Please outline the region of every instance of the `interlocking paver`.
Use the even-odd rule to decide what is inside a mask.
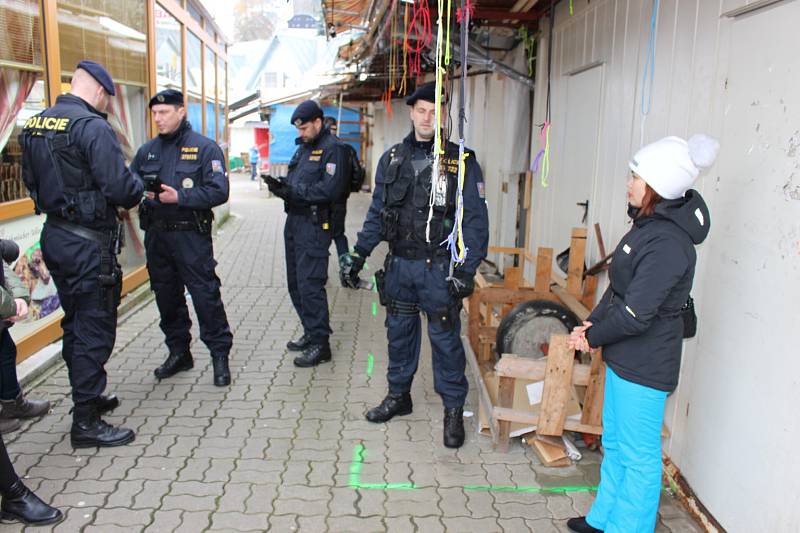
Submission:
[[[333,362],[314,369],[296,369],[284,344],[302,331],[285,286],[281,204],[244,177],[234,175],[232,182],[232,216],[215,240],[223,296],[234,336],[231,364],[233,383],[229,388],[213,387],[209,354],[200,339],[195,319],[192,329],[195,368],[159,382],[151,373],[166,357],[157,309],[151,300],[120,319],[116,348],[108,365],[110,389],[122,398],[122,405],[107,419],[138,431],[133,444],[117,448],[73,450],[69,443],[70,403],[66,369],[59,367],[30,391],[32,397],[47,397],[53,404],[53,413],[28,423],[5,440],[18,471],[33,490],[65,511],[68,518],[54,531],[97,531],[209,533],[226,531],[385,532],[532,531],[542,533],[566,530],[566,518],[587,512],[594,493],[547,494],[464,489],[469,485],[579,486],[598,482],[599,453],[586,451],[581,464],[563,469],[543,468],[528,446],[514,440],[508,453],[495,453],[490,438],[476,434],[476,416],[466,418],[466,446],[456,451],[444,448],[441,441],[442,405],[433,388],[429,346],[426,341],[412,390],[414,412],[383,425],[364,421],[364,412],[384,398],[387,363],[383,308],[371,316],[375,292],[345,290],[338,286],[336,261],[330,261],[328,292],[331,311]],[[667,495],[663,496],[658,533],[694,532],[685,512]],[[370,198],[357,194],[351,199],[348,232],[352,238],[360,225]],[[370,257],[367,277],[383,264],[384,244]],[[474,386],[467,400],[467,410],[477,412]],[[366,376],[367,355],[374,354],[373,375]],[[21,531],[22,527],[3,525],[2,531]],[[398,488],[381,489],[383,482]]]

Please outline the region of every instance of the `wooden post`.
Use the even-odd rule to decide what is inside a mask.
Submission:
[[[47,88],[47,93],[48,106],[54,105],[56,99],[61,93],[61,71],[59,41],[59,32],[56,0],[41,0],[41,5],[42,21],[41,25],[43,50],[42,50],[46,75],[45,84]]]
[[[512,409],[514,393],[515,378],[507,377],[499,377],[497,404],[501,407]],[[507,420],[498,420],[498,427],[497,450],[504,453],[508,451],[509,447],[510,431],[511,422]]]
[[[595,296],[598,283],[597,275],[592,275],[586,277],[584,281],[584,291],[581,300],[584,306],[588,309],[592,309],[594,305]]]
[[[584,404],[582,412],[581,422],[585,424],[589,424],[597,426],[601,426],[602,422],[602,416],[605,376],[605,365],[602,359],[601,352],[599,350],[592,353],[592,358],[590,370],[589,381],[584,400]]]
[[[572,375],[574,363],[574,351],[568,347],[569,335],[552,335],[550,341],[550,347],[547,359],[547,363],[542,400],[540,410],[537,433],[543,435],[560,436],[563,432],[566,415],[566,405],[569,400],[572,383]]]
[[[538,292],[544,293],[548,292],[551,282],[553,249],[549,248],[539,247],[537,253],[535,287],[535,291]]]
[[[582,294],[582,286],[587,232],[586,228],[572,228],[567,280],[567,291],[576,297],[580,298]]]

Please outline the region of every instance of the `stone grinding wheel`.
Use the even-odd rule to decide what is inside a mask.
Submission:
[[[547,300],[531,300],[516,305],[502,320],[497,331],[495,353],[498,360],[503,353],[512,353],[522,357],[537,359],[547,356],[551,334],[569,334],[575,326],[580,324],[578,317],[563,305]]]

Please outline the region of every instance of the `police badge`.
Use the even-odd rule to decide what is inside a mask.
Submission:
[[[182,187],[186,189],[188,189],[193,188],[194,184],[193,180],[192,179],[187,177],[188,178],[183,179],[182,182]]]

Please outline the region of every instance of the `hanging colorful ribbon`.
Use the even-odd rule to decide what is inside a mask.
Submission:
[[[435,201],[440,177],[440,173],[441,155],[443,154],[442,139],[442,115],[441,111],[442,105],[442,90],[444,69],[442,65],[443,61],[443,27],[442,14],[444,7],[444,0],[438,0],[437,27],[437,35],[435,53],[435,112],[434,116],[435,120],[435,126],[433,150],[433,160],[431,176],[431,189],[429,199],[429,210],[426,225],[426,242],[430,243],[430,228],[433,217]]]
[[[406,45],[407,49],[410,53],[408,60],[410,71],[420,79],[422,72],[421,66],[422,56],[422,51],[429,46],[432,39],[432,34],[429,5],[427,0],[422,0],[414,3],[411,21],[407,28],[406,41]],[[415,45],[411,46],[409,38],[416,34]]]
[[[398,92],[399,95],[405,95],[407,91],[407,82],[408,64],[407,60],[408,46],[408,38],[409,16],[409,5],[405,3],[404,10],[404,36],[402,49],[403,59],[402,57],[403,73],[402,78]]]
[[[540,178],[542,187],[548,187],[549,183],[550,163],[550,145],[551,123],[551,87],[552,55],[554,39],[555,1],[551,0],[550,13],[550,20],[548,42],[547,75],[546,110],[545,120],[541,127],[540,136],[540,150],[536,157],[532,166],[533,172],[538,166],[541,159],[541,169]]]

